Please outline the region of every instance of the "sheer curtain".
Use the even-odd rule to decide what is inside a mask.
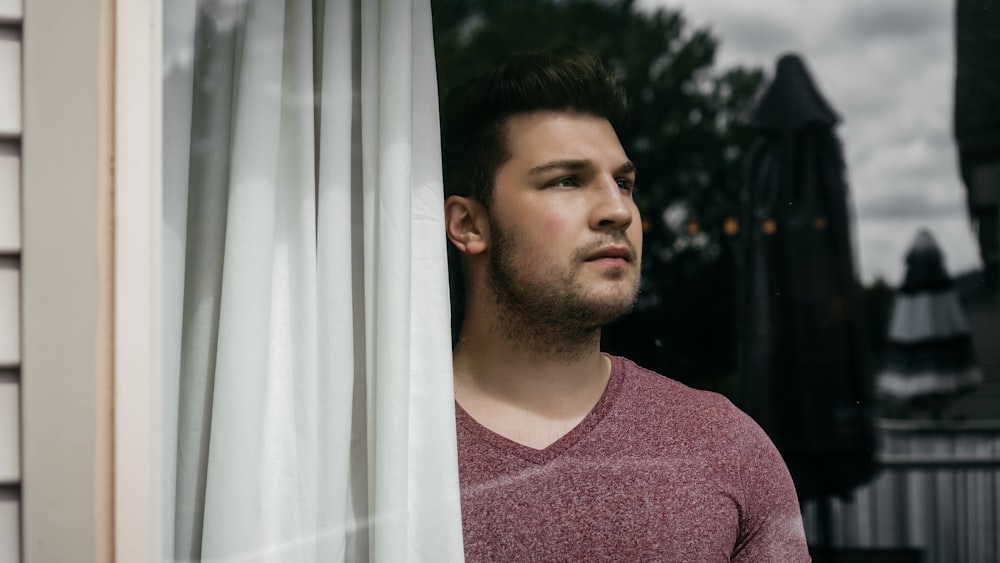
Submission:
[[[442,205],[436,84],[429,0],[173,0],[165,3],[164,275],[165,317],[165,561],[462,561]]]

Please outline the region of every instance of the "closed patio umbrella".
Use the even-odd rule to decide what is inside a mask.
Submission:
[[[840,143],[833,129],[840,119],[816,88],[801,58],[787,54],[778,61],[776,74],[747,122],[756,137],[747,156],[745,189],[741,223],[742,269],[740,288],[740,404],[770,436],[786,460],[801,498],[807,499],[846,495],[874,473],[874,433],[871,409],[871,375],[860,292],[856,278],[849,223],[847,182]]]
[[[878,395],[895,414],[903,414],[923,409],[929,410],[935,418],[940,418],[945,407],[960,395],[971,390],[982,381],[982,373],[977,363],[971,335],[952,280],[945,268],[943,255],[929,230],[920,230],[906,255],[907,270],[904,280],[895,297],[888,335],[884,365],[877,378]]]

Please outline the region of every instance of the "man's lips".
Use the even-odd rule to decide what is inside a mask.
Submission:
[[[619,260],[629,262],[633,261],[633,253],[627,246],[611,246],[603,247],[592,253],[587,256],[586,261],[613,260]]]

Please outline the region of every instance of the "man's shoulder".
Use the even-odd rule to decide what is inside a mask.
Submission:
[[[633,423],[654,433],[666,433],[689,438],[692,444],[700,444],[717,452],[754,451],[761,447],[774,448],[768,437],[755,421],[723,395],[715,392],[697,389],[644,368],[625,358],[613,358],[616,368],[621,370],[621,389],[619,393],[619,413]]]
[[[617,356],[611,356],[614,368],[621,371],[622,385],[635,394],[672,407],[684,406],[696,408],[711,408],[734,409],[732,403],[724,396],[718,393],[694,388],[669,377],[640,366],[628,358]]]
[[[661,413],[672,418],[685,419],[711,417],[721,420],[730,420],[743,414],[725,396],[715,392],[691,387],[671,378],[645,368],[626,358],[612,355],[612,362],[621,379],[621,402],[649,413]]]

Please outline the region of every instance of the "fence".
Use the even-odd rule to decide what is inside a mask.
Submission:
[[[879,423],[880,454],[880,472],[874,480],[857,490],[850,500],[831,500],[831,543],[834,548],[856,551],[871,550],[921,552],[923,563],[1000,563],[1000,421],[951,422],[884,420]],[[819,509],[815,501],[802,504],[807,536],[814,541],[819,535]]]

